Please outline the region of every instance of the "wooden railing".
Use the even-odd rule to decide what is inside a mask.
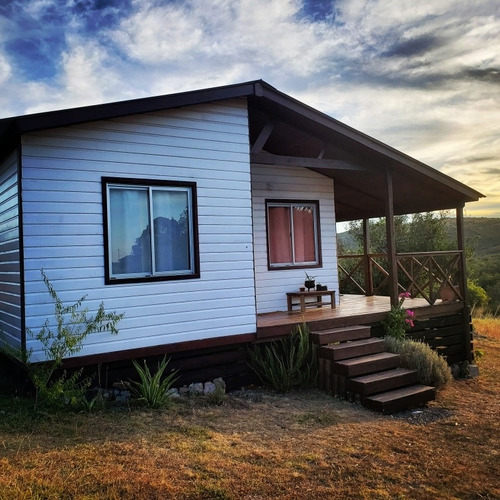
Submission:
[[[434,304],[446,288],[456,300],[464,300],[462,265],[463,252],[459,251],[442,251],[440,252],[424,252],[397,254],[396,258],[398,274],[398,288],[400,292],[407,291],[414,297],[421,297],[426,299],[429,304]],[[340,293],[360,293],[366,295],[389,295],[389,282],[388,259],[386,254],[352,254],[339,256],[338,263],[340,286]]]

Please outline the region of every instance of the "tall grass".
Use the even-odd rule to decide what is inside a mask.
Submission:
[[[493,339],[500,340],[500,317],[486,314],[479,317],[475,316],[472,321],[474,330],[475,333],[485,337]]]
[[[494,309],[490,309],[489,307],[479,306],[474,304],[471,310],[471,314],[473,318],[496,318],[500,319],[500,304]]]

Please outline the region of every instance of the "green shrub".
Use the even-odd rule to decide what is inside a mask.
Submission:
[[[441,356],[428,345],[423,342],[419,342],[408,339],[398,339],[391,337],[384,337],[388,350],[393,353],[400,354],[403,366],[417,371],[418,379],[421,384],[433,386],[439,389],[443,388],[452,378],[451,370],[445,359]]]
[[[51,325],[51,321],[47,319],[37,333],[27,328],[27,335],[37,340],[41,345],[46,361],[37,363],[31,362],[32,350],[25,352],[17,352],[4,341],[0,347],[6,353],[23,361],[27,367],[29,378],[35,389],[35,401],[34,405],[35,411],[39,404],[47,408],[77,407],[86,404],[85,394],[91,382],[90,378],[81,379],[82,369],[68,376],[66,371],[61,370],[64,357],[78,353],[83,347],[83,343],[86,337],[95,332],[109,330],[113,335],[118,333],[117,324],[123,318],[123,314],[111,313],[106,312],[102,301],[95,316],[89,316],[88,309],[81,307],[87,296],[84,296],[71,305],[65,305],[60,298],[42,268],[41,275],[44,283],[54,304],[55,327]]]
[[[310,339],[310,334],[307,324],[294,328],[289,335],[282,339],[273,341],[266,345],[258,344],[251,347],[249,351],[250,360],[249,364],[263,384],[279,392],[286,392],[293,388],[316,385],[318,373],[316,350]]]
[[[399,294],[397,306],[392,306],[387,318],[382,322],[386,335],[396,338],[401,339],[405,338],[407,331],[414,326],[414,312],[406,309],[403,306],[405,299],[412,297],[407,291]]]
[[[490,299],[486,291],[480,286],[471,280],[467,280],[467,291],[469,303],[474,307],[483,308],[487,306]]]
[[[48,409],[62,409],[67,408],[76,409],[84,407],[87,405],[86,393],[90,386],[92,381],[90,377],[82,378],[82,369],[76,371],[69,375],[65,370],[56,376],[51,370],[51,362],[47,365],[34,365],[30,370],[30,376],[36,391],[36,405],[40,405]]]
[[[173,371],[163,378],[164,373],[170,361],[164,356],[162,360],[158,365],[156,372],[152,374],[144,359],[144,369],[134,360],[132,361],[141,381],[131,381],[130,386],[133,395],[140,401],[152,408],[158,408],[166,405],[171,401],[171,396],[169,392],[178,377],[176,377],[177,371]]]

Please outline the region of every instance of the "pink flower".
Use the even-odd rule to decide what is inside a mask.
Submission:
[[[414,323],[413,319],[415,315],[414,311],[410,310],[406,310],[406,316],[405,323],[406,323],[412,328],[414,327]]]
[[[406,291],[407,292],[403,292],[399,294],[399,299],[407,299],[411,298],[411,294],[410,293]]]

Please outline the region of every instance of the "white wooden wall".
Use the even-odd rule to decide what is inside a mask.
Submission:
[[[307,269],[309,275],[316,276],[316,281],[328,286],[329,290],[336,290],[338,299],[338,276],[336,254],[336,236],[333,180],[305,168],[265,166],[252,166],[252,197],[253,209],[257,312],[262,313],[287,310],[286,292],[297,291],[304,285],[305,274],[303,269],[268,270],[265,203],[265,199],[278,199],[319,201],[320,209],[320,221],[322,252],[322,268]]]
[[[19,243],[19,214],[18,191],[17,158],[17,151],[7,157],[0,167],[0,334],[7,343],[16,349],[21,348],[21,295],[20,272]]]
[[[248,127],[246,101],[233,100],[217,104],[203,105],[86,124],[25,135],[23,139],[22,175],[27,326],[35,330],[54,313],[49,296],[39,275],[43,267],[64,302],[71,302],[87,294],[86,304],[94,311],[102,300],[106,309],[126,313],[117,337],[102,333],[91,335],[80,355],[85,355],[254,332],[256,328]],[[104,285],[104,257],[101,176],[109,176],[190,181],[197,181],[201,279],[113,285]],[[36,359],[41,359],[39,347],[31,341],[27,347],[34,347]]]

